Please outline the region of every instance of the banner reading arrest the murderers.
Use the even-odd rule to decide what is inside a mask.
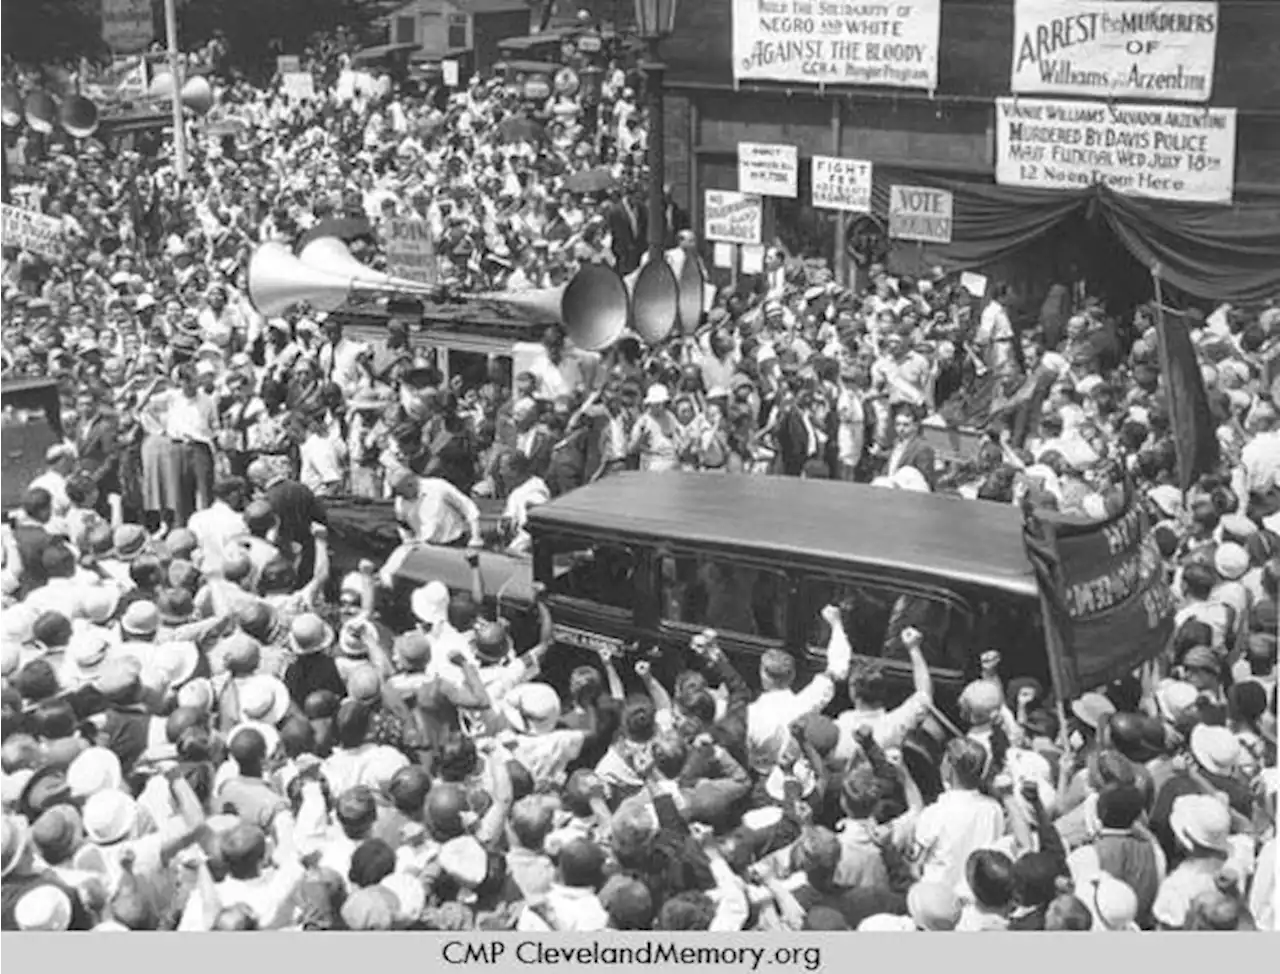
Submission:
[[[1124,510],[1107,520],[1085,524],[1049,511],[1026,512],[1024,546],[1037,578],[1045,610],[1046,640],[1055,686],[1065,700],[1113,681],[1163,652],[1172,635],[1175,606],[1146,514],[1132,489],[1127,490]]]
[[[0,209],[3,218],[0,227],[0,243],[7,247],[16,247],[50,259],[58,259],[65,254],[65,241],[62,224],[54,218],[17,206],[5,204]]]

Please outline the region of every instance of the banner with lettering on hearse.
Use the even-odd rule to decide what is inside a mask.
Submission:
[[[1010,91],[1022,94],[1060,94],[1076,96],[1207,103],[1212,91],[1219,20],[1217,2],[1134,0],[1016,0]]]
[[[886,3],[865,3],[852,0],[732,0],[733,68],[735,81],[773,81],[815,85],[881,86],[933,90],[937,87],[941,0],[902,0]]]

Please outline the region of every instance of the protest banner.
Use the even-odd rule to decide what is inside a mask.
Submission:
[[[996,179],[999,184],[1044,189],[1080,189],[1101,183],[1121,194],[1186,202],[1230,203],[1233,194],[1236,142],[1236,110],[1220,108],[1197,109],[1081,101],[1060,101],[997,98],[996,123]]]
[[[931,90],[936,89],[940,28],[940,0],[905,0],[895,3],[853,5],[802,0],[732,0],[734,78],[738,80],[783,81],[808,84],[870,85]]]
[[[316,95],[313,77],[310,72],[292,72],[282,75],[282,90],[287,98],[294,101],[302,101],[314,99]]]
[[[708,241],[752,245],[761,244],[763,225],[763,205],[760,197],[732,191],[706,190],[704,198],[705,237]]]
[[[1046,642],[1057,699],[1068,700],[1115,680],[1163,652],[1172,634],[1175,602],[1163,575],[1163,563],[1146,514],[1130,487],[1122,512],[1097,523],[1084,523],[1047,511],[1025,512],[1024,546],[1037,578],[1046,626]]]
[[[393,275],[432,285],[437,281],[437,265],[433,238],[428,221],[417,218],[397,218],[386,221],[386,247],[388,270]]]
[[[16,247],[50,259],[59,259],[65,254],[65,242],[62,223],[58,220],[18,206],[3,204],[0,208],[2,219],[0,226],[0,239],[4,246]]]
[[[835,209],[849,212],[870,213],[873,164],[867,161],[824,156],[815,156],[812,161],[811,181],[812,187],[812,205],[817,208]]]
[[[892,185],[890,196],[889,219],[889,237],[900,240],[948,244],[952,241],[953,196],[949,191],[927,187]]]
[[[1012,92],[1192,102],[1205,102],[1211,96],[1218,31],[1218,4],[1214,2],[1151,2],[1147,0],[1016,0],[1011,86]]]
[[[282,55],[277,57],[277,72],[282,76],[299,72],[301,71],[301,61],[300,57],[291,55]]]
[[[798,194],[798,151],[795,145],[787,145],[744,142],[738,144],[738,188],[740,192],[763,196],[796,198]]]
[[[130,54],[145,50],[155,38],[155,27],[151,0],[102,0],[102,37],[104,44],[114,52],[122,54]]]

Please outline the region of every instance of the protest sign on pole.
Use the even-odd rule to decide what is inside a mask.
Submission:
[[[277,57],[277,72],[283,76],[301,71],[301,61],[300,57],[292,55],[282,55]]]
[[[1191,102],[1207,102],[1212,90],[1219,18],[1217,2],[1154,2],[1150,0],[1016,0],[1011,92],[1027,94],[1047,94]]]
[[[287,98],[294,101],[303,101],[315,98],[316,94],[313,77],[310,72],[292,72],[282,75],[282,90]]]
[[[762,196],[796,198],[798,194],[798,151],[796,146],[790,145],[743,142],[738,144],[738,188],[740,192]]]
[[[782,81],[805,84],[869,85],[932,90],[937,87],[940,22],[940,0],[904,0],[890,5],[814,3],[803,0],[732,0],[734,78],[738,80]],[[832,8],[833,12],[825,16],[820,8]]]
[[[434,286],[437,279],[437,264],[433,238],[428,221],[418,218],[394,218],[386,222],[386,248],[388,269],[391,274]]]
[[[953,196],[949,191],[929,187],[892,185],[890,195],[889,218],[889,236],[894,239],[932,243],[948,244],[952,242]]]
[[[763,225],[763,208],[761,197],[732,191],[707,190],[704,197],[705,239],[709,241],[750,245],[761,244]]]
[[[867,213],[871,212],[871,198],[873,166],[869,161],[823,156],[815,156],[812,161],[811,183],[812,187],[812,205],[817,208],[835,209],[848,212]]]
[[[50,259],[59,259],[65,254],[65,240],[62,223],[58,220],[18,206],[3,204],[0,208],[2,219],[0,226],[0,238],[5,246],[16,247]]]
[[[104,44],[114,52],[120,54],[131,54],[145,50],[155,39],[155,25],[151,0],[102,0],[102,37]]]
[[[1223,108],[1192,108],[1092,102],[997,98],[996,121],[996,179],[999,184],[1045,189],[1083,189],[1100,182],[1120,194],[1185,202],[1230,203],[1233,195],[1236,143],[1236,110]]]

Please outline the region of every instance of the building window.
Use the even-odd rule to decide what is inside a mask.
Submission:
[[[789,586],[785,573],[735,562],[725,556],[682,555],[663,557],[661,562],[662,616],[665,621],[702,628],[709,627],[723,633],[756,639],[782,641],[786,635]]]
[[[416,42],[416,18],[412,16],[400,16],[395,18],[395,37],[394,42],[398,44],[411,44]]]
[[[452,15],[449,20],[447,40],[449,50],[464,49],[468,47],[468,19],[466,15]]]

